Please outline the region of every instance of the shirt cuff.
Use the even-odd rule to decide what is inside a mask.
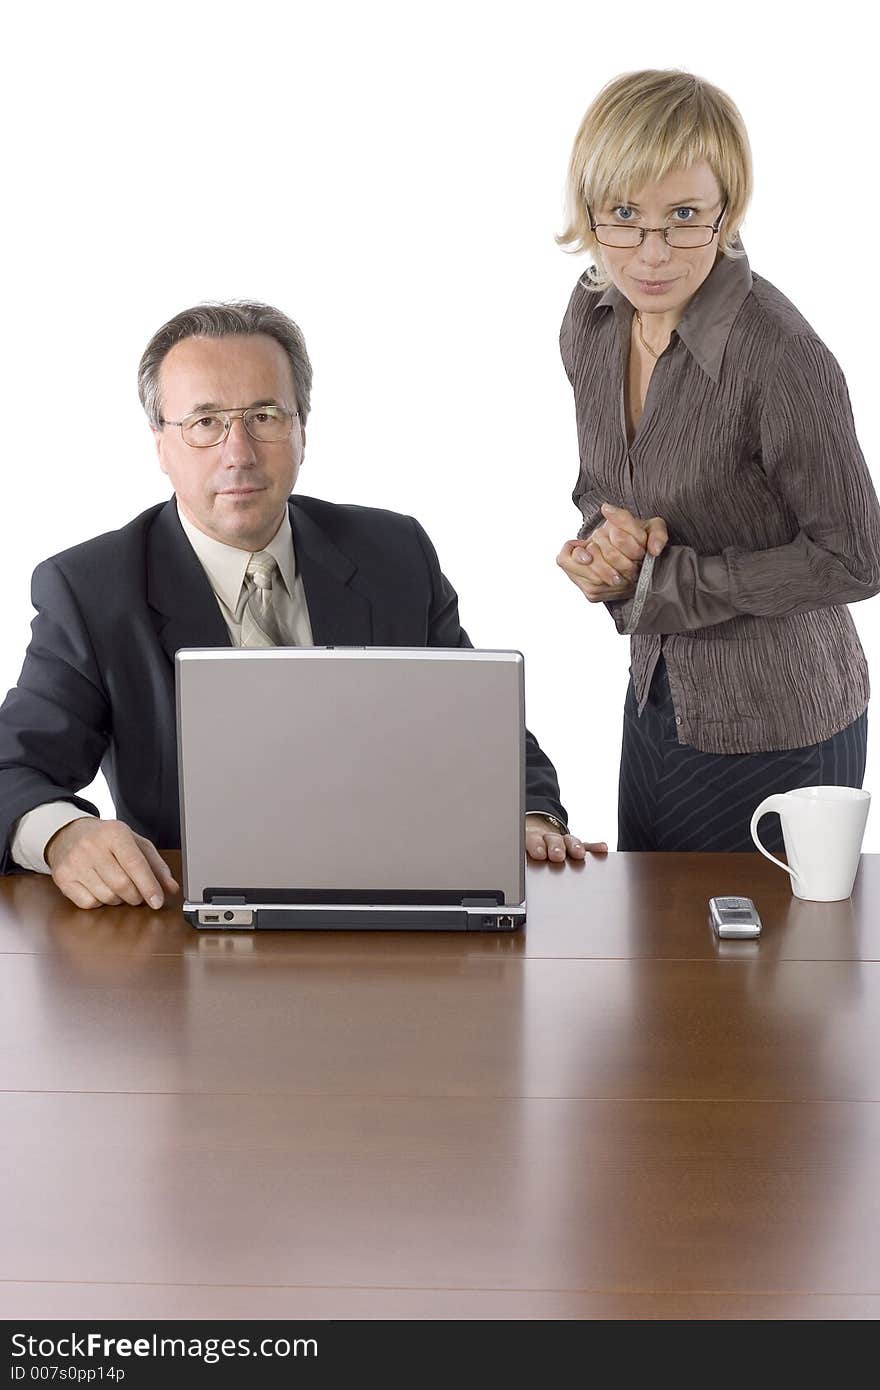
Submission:
[[[630,599],[620,602],[613,602],[606,605],[611,613],[618,631],[622,635],[630,635],[636,632],[647,599],[650,595],[655,556],[647,553],[642,562],[634,595]]]
[[[635,632],[645,604],[651,590],[651,582],[655,556],[646,552],[641,565],[635,593],[631,599],[622,601],[610,601],[606,604],[620,635],[630,635]],[[600,509],[586,516],[578,534],[578,540],[588,539],[592,532],[604,523],[606,519]]]
[[[51,870],[45,859],[45,849],[50,839],[66,824],[91,814],[64,800],[43,804],[21,816],[16,825],[10,848],[12,858],[22,868],[49,875]]]
[[[606,519],[600,508],[595,511],[584,515],[584,520],[578,532],[577,539],[580,540],[588,539],[592,532],[602,525]]]
[[[538,816],[547,821],[562,835],[566,835],[570,834],[569,828],[564,822],[554,815],[544,811],[527,811],[526,815]]]

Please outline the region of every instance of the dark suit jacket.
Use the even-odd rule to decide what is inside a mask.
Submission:
[[[0,710],[0,873],[16,871],[8,848],[17,819],[46,801],[67,800],[91,812],[97,808],[75,794],[103,770],[120,820],[164,849],[180,846],[173,657],[180,647],[229,646],[229,635],[208,579],[182,530],[173,500],[149,509],[122,528],[78,545],[40,564],[33,575],[32,600],[37,612],[21,676]],[[297,496],[289,502],[297,563],[302,575],[315,645],[470,647],[459,621],[456,594],[442,573],[429,538],[413,517]],[[565,818],[554,768],[531,735],[527,735],[527,808]]]

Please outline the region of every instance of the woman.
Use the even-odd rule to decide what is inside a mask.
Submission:
[[[675,71],[644,71],[616,78],[592,102],[576,138],[569,171],[570,222],[559,242],[589,252],[595,264],[577,283],[562,325],[560,350],[575,396],[581,467],[573,498],[584,518],[578,541],[567,541],[557,561],[592,603],[606,602],[620,633],[632,634],[631,681],[625,705],[619,805],[620,850],[752,850],[748,824],[754,807],[769,793],[820,783],[861,786],[865,767],[869,686],[866,661],[846,605],[880,590],[880,509],[854,430],[845,382],[836,361],[789,300],[751,271],[738,236],[752,190],[750,151],[741,116],[726,94],[695,76]],[[761,826],[766,844],[783,848],[776,820]]]

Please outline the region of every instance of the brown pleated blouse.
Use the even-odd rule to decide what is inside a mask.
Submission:
[[[653,370],[642,416],[631,445],[627,441],[624,394],[633,307],[614,286],[601,294],[578,281],[559,335],[563,361],[575,394],[581,470],[572,497],[583,515],[582,538],[602,524],[601,502],[624,506],[642,519],[659,514],[668,524],[670,543],[657,559],[645,557],[634,598],[607,605],[620,632],[631,634],[632,679],[641,713],[661,651],[666,661],[680,742],[714,753],[745,753],[800,747],[824,741],[858,717],[868,705],[869,685],[866,660],[847,606],[880,591],[880,506],[856,436],[845,379],[833,356],[788,299],[749,269],[748,259],[721,256],[693,298]]]

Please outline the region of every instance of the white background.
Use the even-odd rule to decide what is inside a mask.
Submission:
[[[753,144],[757,191],[742,235],[754,269],[790,296],[838,358],[846,375],[864,454],[877,459],[876,366],[877,319],[876,56],[861,3],[816,10],[802,4],[573,4],[415,3],[205,4],[180,1],[147,6],[43,4],[6,21],[2,103],[5,144],[3,423],[5,499],[0,575],[7,618],[0,654],[0,688],[14,685],[30,630],[29,574],[41,558],[121,523],[168,494],[136,396],[136,363],[149,336],[171,314],[203,298],[253,296],[278,304],[303,326],[316,372],[302,492],[413,513],[423,522],[460,597],[462,621],[476,645],[518,647],[526,654],[528,721],[555,762],[575,830],[615,845],[617,764],[629,651],[603,608],[589,606],[553,562],[579,520],[569,498],[578,470],[573,401],[558,355],[558,325],[583,262],[557,248],[567,158],[581,115],[600,86],[617,73],[642,67],[687,67],[726,89],[742,110]],[[875,680],[880,679],[880,603],[853,608]],[[875,809],[865,848],[880,850],[880,814]],[[873,737],[865,785],[877,784]]]

